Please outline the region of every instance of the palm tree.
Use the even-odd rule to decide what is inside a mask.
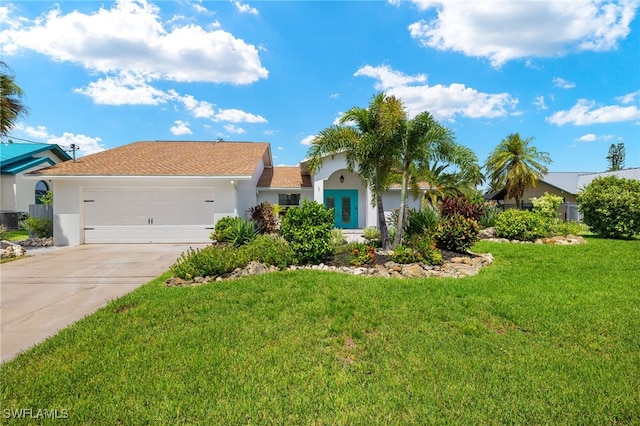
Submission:
[[[544,174],[548,173],[547,165],[551,163],[550,155],[546,152],[539,152],[534,146],[529,145],[533,141],[533,137],[522,139],[518,133],[508,134],[490,154],[487,159],[485,164],[491,188],[506,188],[507,196],[515,199],[517,208],[521,208],[521,199],[527,186],[535,187]]]
[[[478,182],[482,178],[477,158],[472,150],[457,143],[451,130],[438,123],[429,112],[423,112],[407,122],[404,131],[401,135],[402,165],[401,202],[395,237],[394,245],[401,244],[403,231],[407,213],[409,189],[415,194],[419,191],[419,182],[428,182],[431,188],[429,192],[433,204],[436,205],[436,200],[448,194],[471,193]]]
[[[15,77],[10,67],[4,62],[0,60],[0,137],[5,138],[15,126],[18,119],[28,114],[28,108],[22,102],[22,98],[25,94],[20,87],[14,81]]]
[[[357,169],[358,173],[372,191],[372,205],[377,206],[378,220],[378,225],[380,229],[383,248],[388,248],[390,244],[382,200],[382,193],[389,188],[391,172],[397,157],[393,142],[399,128],[406,119],[406,114],[399,99],[380,93],[374,95],[367,108],[354,107],[350,109],[341,117],[340,124],[329,127],[321,131],[312,143],[308,155],[310,159],[309,166],[312,172],[319,169],[324,159],[328,155],[344,152],[346,156],[347,166],[350,171]],[[347,126],[348,121],[356,124],[354,126]]]

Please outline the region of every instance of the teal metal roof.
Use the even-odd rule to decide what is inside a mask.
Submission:
[[[61,147],[55,144],[37,143],[30,144],[22,143],[0,143],[0,173],[14,175],[35,166],[42,164],[47,165],[51,165],[56,164],[50,158],[34,157],[34,155],[50,150],[55,155],[63,162],[72,159]]]

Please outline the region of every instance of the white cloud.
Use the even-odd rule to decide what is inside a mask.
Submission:
[[[568,1],[506,1],[502,0],[470,1],[436,1],[412,0],[420,10],[435,8],[438,17],[430,21],[422,20],[409,25],[410,35],[427,47],[458,52],[475,57],[488,58],[494,67],[499,67],[510,60],[563,55],[573,51],[603,51],[615,48],[619,40],[625,38],[630,32],[629,24],[633,19],[638,5],[637,1],[584,0]]]
[[[235,125],[231,124],[227,124],[222,127],[227,131],[227,132],[235,134],[242,134],[247,132],[242,128],[236,127]]]
[[[87,155],[99,152],[106,149],[101,145],[102,139],[98,137],[92,137],[81,134],[76,134],[69,132],[64,132],[62,136],[57,136],[49,133],[48,129],[44,126],[38,126],[34,127],[30,126],[26,126],[20,123],[16,126],[16,130],[22,131],[27,136],[34,139],[47,143],[60,145],[64,149],[70,149],[71,144],[76,144],[80,148],[76,155],[77,156]]]
[[[276,130],[268,129],[270,130],[266,130],[265,129],[264,134],[268,136],[272,136],[278,133],[278,131]]]
[[[240,1],[236,0],[230,0],[231,2],[236,8],[240,13],[247,13],[256,15],[259,13],[258,10],[252,7],[247,4],[242,4]]]
[[[158,79],[183,82],[207,82],[241,84],[248,84],[268,76],[268,71],[261,65],[257,48],[225,31],[219,29],[208,31],[197,25],[189,24],[167,29],[167,23],[162,21],[158,7],[144,0],[117,0],[110,9],[102,7],[97,11],[87,14],[75,11],[64,14],[57,8],[34,20],[11,16],[6,18],[20,23],[0,31],[1,54],[14,55],[26,51],[34,51],[58,61],[79,64],[89,70],[105,73],[122,72],[148,76]]]
[[[617,100],[623,104],[627,104],[635,102],[636,98],[640,98],[640,90],[615,98]]]
[[[181,120],[177,120],[175,121],[174,122],[174,126],[171,127],[170,130],[172,134],[177,136],[180,135],[185,135],[194,133],[190,130],[189,125],[189,123]]]
[[[640,119],[640,110],[635,106],[624,107],[616,105],[596,107],[596,102],[584,99],[580,99],[571,109],[567,110],[559,111],[546,118],[548,122],[558,125],[571,124],[579,126],[584,125],[629,121]]]
[[[575,83],[564,79],[560,77],[554,77],[552,81],[553,81],[554,86],[565,89],[571,89],[576,87]]]
[[[280,146],[277,146],[277,150],[281,150],[280,151],[284,150],[284,147]]]
[[[334,93],[330,95],[329,98],[332,99],[338,99],[340,95],[339,93]]]
[[[217,122],[222,121],[230,122],[235,123],[243,122],[252,123],[266,123],[267,121],[264,117],[245,112],[237,109],[220,109],[215,115],[212,119]]]
[[[605,134],[598,136],[592,133],[590,133],[582,136],[578,138],[574,139],[575,141],[588,142],[598,141],[599,140],[604,141],[608,141],[612,139],[614,135],[606,134]]]
[[[200,101],[195,99],[192,95],[188,95],[180,96],[173,92],[178,99],[182,102],[187,110],[190,111],[195,118],[212,118],[215,114],[214,105],[206,101]]]
[[[91,97],[95,103],[107,105],[157,105],[165,102],[172,97],[164,92],[155,88],[148,84],[149,77],[126,72],[122,72],[115,76],[108,76],[95,82],[91,82],[87,87],[74,89],[74,92],[82,94]]]
[[[576,141],[588,142],[592,142],[597,140],[597,136],[595,134],[589,133],[590,134],[586,134],[578,138],[574,139]]]
[[[546,107],[544,96],[536,96],[534,101],[533,103],[534,107],[535,105],[538,109],[545,110],[547,109],[547,105]]]
[[[507,93],[500,93],[492,94],[482,92],[459,83],[453,83],[448,86],[438,84],[431,86],[427,84],[417,85],[410,84],[426,82],[426,76],[422,74],[414,76],[408,76],[387,66],[372,67],[367,65],[356,72],[355,76],[367,76],[376,79],[375,88],[402,99],[410,115],[413,116],[423,111],[429,111],[435,118],[452,120],[458,115],[473,118],[494,118],[517,114],[515,109],[519,101]]]
[[[303,145],[308,146],[310,146],[311,145],[313,141],[316,137],[316,135],[310,135],[305,137],[299,142]]]

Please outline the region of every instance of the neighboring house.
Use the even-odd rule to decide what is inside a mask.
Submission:
[[[217,220],[226,216],[246,216],[249,208],[265,201],[286,206],[299,205],[302,199],[312,199],[335,209],[335,226],[343,228],[360,228],[377,225],[376,209],[371,205],[371,192],[357,174],[348,172],[344,155],[328,156],[321,169],[312,176],[305,161],[294,167],[274,167],[269,143],[234,142],[200,142],[153,141],[134,143],[80,158],[75,162],[62,163],[30,174],[33,180],[52,180],[54,195],[54,245],[75,245],[88,243],[159,242],[207,242]],[[399,207],[400,188],[392,188],[382,199],[386,211]],[[418,207],[420,199],[411,201],[410,207]]]
[[[640,168],[631,168],[616,171],[595,173],[593,172],[551,172],[543,176],[535,188],[527,187],[522,198],[525,206],[531,198],[542,196],[546,192],[562,197],[564,202],[559,209],[559,213],[564,220],[581,220],[581,216],[578,211],[576,197],[579,191],[598,177],[615,176],[622,178],[640,180]],[[515,208],[515,199],[505,199],[506,191],[504,190],[488,195],[486,198],[496,201],[502,206]]]
[[[30,204],[40,204],[39,198],[51,189],[51,182],[47,179],[36,180],[25,178],[25,174],[72,159],[60,146],[54,144],[36,143],[0,143],[0,211],[28,212]]]

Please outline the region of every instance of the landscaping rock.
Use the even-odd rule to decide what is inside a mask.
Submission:
[[[0,242],[0,258],[12,258],[21,257],[27,254],[26,250],[21,245],[12,243],[8,241],[4,240]]]
[[[49,247],[53,246],[53,240],[52,236],[47,238],[31,238],[24,240],[19,241],[16,243],[24,247]]]

